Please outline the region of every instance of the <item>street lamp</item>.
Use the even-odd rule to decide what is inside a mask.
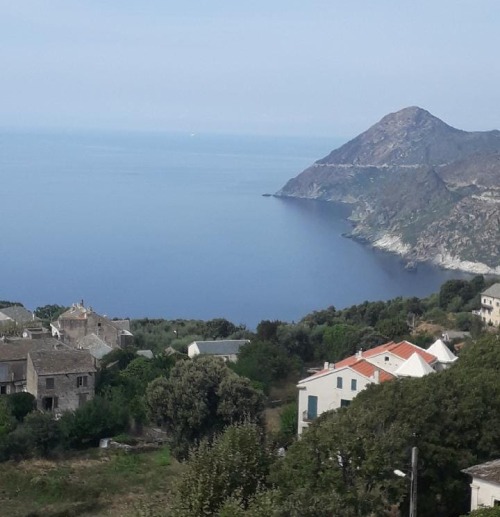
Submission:
[[[417,446],[412,448],[411,460],[410,483],[410,496],[409,517],[417,517],[417,474],[418,454],[418,450]],[[406,473],[398,469],[393,471],[396,476],[403,477],[407,477]]]

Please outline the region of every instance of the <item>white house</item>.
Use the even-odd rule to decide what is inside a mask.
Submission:
[[[500,283],[496,283],[481,293],[481,307],[478,314],[485,323],[490,323],[497,326],[500,326]]]
[[[310,422],[325,411],[336,409],[349,405],[353,398],[370,384],[383,382],[399,377],[421,377],[435,371],[434,365],[438,364],[437,357],[429,353],[425,350],[407,341],[397,343],[391,342],[364,352],[362,351],[339,362],[334,364],[325,363],[324,369],[300,381],[297,386],[299,391],[298,404],[298,434],[300,435]]]
[[[188,346],[188,357],[193,358],[199,355],[209,355],[219,357],[225,360],[225,361],[236,362],[241,347],[251,341],[248,340],[217,340],[213,341],[195,341]]]
[[[500,506],[500,460],[496,460],[476,465],[461,471],[472,477],[471,490],[471,511],[485,507],[489,507]]]

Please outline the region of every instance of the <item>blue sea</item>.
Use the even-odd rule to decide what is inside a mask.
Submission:
[[[446,279],[465,276],[421,265],[416,272],[407,272],[398,257],[379,252],[341,236],[349,229],[346,207],[320,202],[262,197],[263,193],[275,193],[287,180],[343,142],[317,138],[284,138],[150,133],[34,132],[4,132],[0,133],[1,240],[0,299],[20,301],[30,309],[47,304],[68,305],[82,299],[100,313],[119,317],[208,318],[221,317],[253,327],[262,319],[296,321],[311,311],[333,305],[339,308],[369,300],[384,300],[399,296],[425,296],[437,290]]]

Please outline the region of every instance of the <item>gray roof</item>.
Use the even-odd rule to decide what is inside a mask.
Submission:
[[[88,350],[71,350],[51,350],[31,352],[28,354],[33,363],[34,368],[38,375],[51,375],[77,373],[87,373],[96,371],[94,364],[93,358]]]
[[[28,353],[33,351],[44,350],[53,350],[59,348],[67,348],[67,346],[54,338],[42,338],[34,340],[28,339],[11,339],[4,342],[0,342],[0,361],[15,361],[26,360]]]
[[[196,341],[194,342],[198,347],[200,354],[215,355],[233,355],[238,354],[241,347],[246,344],[250,342],[249,340],[217,340],[213,341]]]
[[[500,461],[499,459],[491,461],[481,464],[475,465],[461,471],[472,476],[476,478],[482,479],[487,481],[495,483],[500,484]]]
[[[490,287],[480,294],[496,298],[500,298],[500,283],[495,283]]]
[[[19,306],[13,306],[1,309],[0,308],[0,312],[17,323],[24,323],[29,322],[34,320],[36,321],[40,321],[38,318],[34,317],[32,312],[23,307]]]
[[[99,360],[113,350],[113,349],[94,333],[86,335],[77,342],[78,347],[89,350],[89,351],[93,357]]]

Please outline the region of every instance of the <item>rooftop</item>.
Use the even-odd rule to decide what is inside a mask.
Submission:
[[[8,318],[18,323],[24,323],[29,322],[34,320],[37,321],[41,321],[37,318],[36,318],[32,312],[21,306],[12,306],[1,309],[0,308],[0,312]]]
[[[431,373],[435,373],[435,370],[415,351],[410,357],[395,370],[395,375],[399,377],[422,377],[426,375]]]
[[[495,283],[490,287],[480,294],[496,298],[500,298],[500,283]]]
[[[327,374],[335,372],[343,368],[349,367],[368,377],[372,377],[377,368],[380,373],[380,382],[395,378],[392,374],[382,368],[375,367],[368,359],[389,352],[406,361],[415,354],[419,356],[427,366],[436,362],[436,356],[413,344],[407,341],[403,341],[398,343],[390,342],[366,351],[361,351],[336,363],[332,363],[331,367],[323,369],[306,378],[298,382],[300,383],[305,382]],[[362,372],[367,372],[367,375]]]
[[[402,341],[398,343],[391,342],[369,350],[363,353],[363,357],[373,357],[377,355],[389,352],[397,356],[402,359],[408,359],[415,353],[421,356],[429,365],[436,361],[436,357],[423,349],[407,341]]]
[[[28,353],[33,351],[44,350],[52,350],[68,347],[53,337],[49,338],[42,338],[34,340],[30,339],[11,339],[4,342],[0,341],[0,361],[13,361],[26,360]]]
[[[200,354],[221,355],[231,355],[238,354],[241,347],[246,344],[250,342],[249,340],[216,340],[214,341],[195,341],[190,345],[196,344],[200,353]]]
[[[95,372],[94,362],[89,350],[68,350],[51,350],[30,352],[29,355],[33,363],[34,368],[38,375],[52,375],[76,373],[84,373]]]
[[[438,361],[442,363],[452,363],[458,359],[445,344],[441,339],[437,339],[427,350],[427,352],[437,357]]]
[[[470,475],[476,478],[482,479],[489,482],[496,483],[500,484],[500,459],[499,459],[472,466],[466,469],[462,470],[462,472]]]
[[[114,349],[108,345],[100,338],[95,334],[91,333],[78,340],[78,347],[89,351],[93,357],[99,360]]]

